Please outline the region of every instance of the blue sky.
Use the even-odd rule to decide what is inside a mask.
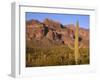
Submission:
[[[26,12],[26,20],[32,20],[33,19],[38,20],[42,22],[43,22],[44,19],[47,18],[57,21],[64,25],[72,24],[76,24],[77,21],[79,21],[80,28],[81,27],[87,29],[89,29],[89,25],[90,19],[89,15],[85,15],[73,14],[57,14],[51,13],[53,14],[49,13],[38,13],[30,12]]]

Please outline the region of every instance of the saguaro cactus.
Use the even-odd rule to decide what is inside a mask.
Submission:
[[[75,60],[75,64],[79,64],[80,57],[79,48],[81,48],[81,46],[79,46],[79,41],[78,43],[79,39],[79,22],[77,21],[76,23],[75,34],[74,47],[72,47],[69,43],[68,45],[70,49],[74,49]]]
[[[75,47],[75,60],[76,64],[78,64],[79,56],[80,55],[79,52],[79,46],[77,45],[79,45],[78,41],[79,37],[79,23],[77,21],[76,25],[75,36],[74,47],[75,45],[74,49]]]

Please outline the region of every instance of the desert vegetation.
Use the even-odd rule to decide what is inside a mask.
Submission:
[[[75,64],[75,59],[74,50],[71,49],[64,45],[60,46],[57,46],[49,48],[27,48],[26,61],[26,66],[30,67],[35,66],[50,66],[65,65],[75,65],[76,63]],[[89,49],[87,48],[83,48],[79,50],[80,54],[80,59],[81,59],[79,63],[80,64],[89,64]]]
[[[89,30],[83,29],[82,30],[79,26],[79,24],[77,21],[76,25],[68,25],[67,27],[58,22],[53,21],[48,19],[47,19],[42,23],[36,20],[33,20],[26,22],[26,67],[46,66],[52,66],[69,65],[76,65],[89,64],[90,61],[89,56]]]

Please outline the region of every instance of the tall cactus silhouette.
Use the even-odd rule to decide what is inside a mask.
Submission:
[[[75,60],[76,64],[78,64],[79,56],[80,55],[79,52],[79,45],[78,41],[79,37],[79,22],[77,21],[76,25],[75,36],[74,47],[75,45],[74,49],[75,47]]]
[[[68,46],[70,49],[74,49],[75,60],[75,64],[79,64],[80,58],[79,48],[83,47],[82,46],[81,44],[79,47],[79,22],[77,21],[76,23],[75,34],[74,47],[72,47],[68,42]]]

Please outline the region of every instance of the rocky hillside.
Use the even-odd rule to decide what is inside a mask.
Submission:
[[[74,41],[75,35],[74,37],[75,31],[75,25],[71,24],[66,25],[62,25],[60,22],[54,21],[50,19],[46,19],[42,22],[38,22],[40,21],[34,20],[26,21],[26,41],[27,47],[35,47],[33,46],[37,47],[35,46],[40,47],[48,47],[54,45],[65,45],[67,46],[69,44],[74,45]],[[79,45],[83,44],[82,45],[83,48],[88,48],[89,46],[89,30],[87,29],[79,28]]]

